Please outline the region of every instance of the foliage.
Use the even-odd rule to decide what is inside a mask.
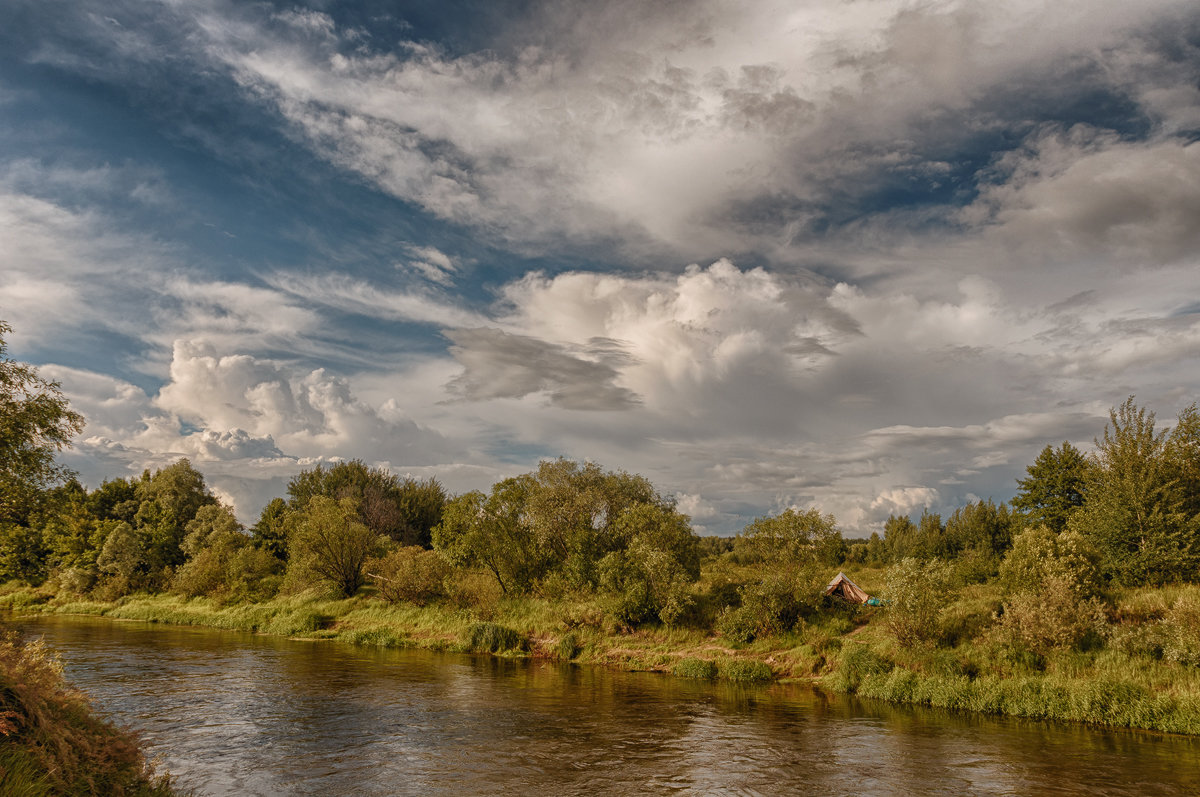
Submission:
[[[1034,588],[1023,590],[1012,595],[1005,601],[998,629],[1002,640],[1009,645],[1017,645],[1037,655],[1044,655],[1054,648],[1072,648],[1090,637],[1098,638],[1105,628],[1106,621],[1103,603],[1096,597],[1082,598],[1071,577],[1063,574],[1053,574],[1046,577]]]
[[[375,534],[386,536],[404,545],[430,545],[431,531],[440,521],[447,495],[435,478],[422,481],[401,479],[382,468],[371,468],[359,459],[338,463],[327,468],[320,464],[297,475],[288,483],[289,509],[302,513],[316,496],[337,500],[350,499],[356,507],[360,522]]]
[[[1198,499],[1189,493],[1190,453],[1200,453],[1195,438],[1197,422],[1194,406],[1185,411],[1172,433],[1155,430],[1155,414],[1137,406],[1132,397],[1111,412],[1103,437],[1096,440],[1097,450],[1087,484],[1087,503],[1070,518],[1069,527],[1092,538],[1101,554],[1103,571],[1122,584],[1161,583],[1193,576],[1200,561],[1200,516],[1187,514]]]
[[[693,657],[686,657],[677,662],[672,671],[677,676],[686,678],[703,679],[712,679],[718,676],[718,667],[715,662]]]
[[[803,619],[814,612],[820,603],[823,582],[813,565],[806,569],[790,571],[782,570],[769,571],[762,579],[743,585],[739,590],[740,607],[728,607],[717,617],[716,627],[719,634],[733,641],[750,642],[758,638],[776,636],[793,630]]]
[[[562,459],[542,462],[537,471],[496,483],[488,495],[475,491],[451,499],[432,535],[434,547],[457,567],[480,566],[492,573],[504,593],[528,594],[544,582],[566,590],[603,591],[612,596],[616,613],[631,625],[652,618],[670,605],[673,617],[684,611],[684,588],[698,577],[700,556],[697,540],[686,519],[642,477],[620,472],[606,472],[593,463],[581,464]]]
[[[150,475],[147,471],[136,486],[136,495],[140,503],[135,518],[135,526],[144,550],[148,572],[153,573],[182,564],[187,559],[182,544],[188,525],[202,507],[215,504],[216,500],[207,489],[202,475],[192,467],[186,458],[177,462]]]
[[[445,580],[450,574],[450,566],[438,551],[425,550],[419,546],[405,546],[392,551],[381,557],[368,560],[365,566],[366,575],[373,579],[382,598],[389,603],[406,602],[421,606],[446,596]]]
[[[1053,578],[1063,581],[1082,600],[1099,594],[1103,584],[1100,569],[1100,555],[1089,538],[1075,531],[1056,534],[1044,526],[1026,529],[1015,538],[1012,548],[1001,564],[999,570],[999,583],[1007,594],[1040,590],[1043,583]]]
[[[0,320],[0,524],[29,525],[30,517],[38,511],[48,488],[68,478],[70,471],[55,463],[55,454],[70,443],[71,438],[83,429],[83,417],[71,410],[57,383],[40,378],[35,367],[8,359],[5,334],[13,331],[9,325]]]
[[[570,661],[576,658],[582,651],[582,646],[577,635],[573,632],[568,632],[560,637],[555,646],[555,653],[558,658],[564,661]]]
[[[259,520],[251,527],[251,538],[254,545],[280,560],[287,561],[287,536],[288,504],[281,498],[275,497],[261,511]]]
[[[887,602],[886,622],[889,629],[899,642],[906,644],[928,643],[936,639],[939,632],[939,619],[947,598],[952,571],[948,565],[937,560],[922,562],[909,556],[888,569],[884,596]]]
[[[288,572],[303,582],[323,582],[344,596],[351,596],[364,584],[364,567],[368,559],[377,554],[382,546],[381,538],[361,522],[353,499],[347,498],[337,501],[318,494],[310,500],[300,514],[296,527],[290,538]]]
[[[1179,597],[1161,621],[1162,633],[1162,656],[1168,660],[1190,667],[1200,667],[1200,601],[1193,597]]]
[[[261,600],[274,594],[279,581],[269,579],[282,570],[280,562],[264,550],[254,548],[230,508],[222,505],[208,505],[201,508],[186,528],[187,532],[182,547],[189,560],[175,573],[172,589],[187,597],[207,596],[216,598]]]
[[[1043,525],[1055,532],[1063,532],[1072,514],[1083,505],[1089,468],[1086,456],[1065,440],[1057,450],[1047,444],[1033,464],[1027,468],[1027,478],[1017,480],[1018,492],[1012,503],[1014,507],[1024,513],[1033,525]]]
[[[803,512],[789,508],[778,515],[760,517],[746,527],[742,534],[748,548],[762,560],[789,566],[796,566],[818,562],[831,565],[840,562],[843,552],[843,542],[833,515],[822,515],[815,507]]]

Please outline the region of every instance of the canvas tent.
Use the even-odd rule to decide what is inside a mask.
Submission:
[[[831,581],[824,591],[824,595],[839,597],[851,603],[864,604],[871,600],[869,595],[848,578],[843,572],[839,572]]]

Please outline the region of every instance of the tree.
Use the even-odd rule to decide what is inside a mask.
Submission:
[[[288,504],[281,498],[274,498],[263,508],[258,522],[251,528],[253,544],[281,561],[287,561],[287,530]]]
[[[37,508],[46,490],[67,478],[71,471],[55,463],[55,454],[70,445],[71,438],[82,430],[84,423],[82,416],[70,410],[58,383],[41,379],[34,367],[8,359],[4,335],[13,331],[7,323],[0,321],[0,524],[11,523],[27,526],[29,517]]]
[[[265,551],[254,547],[230,508],[220,504],[211,504],[200,508],[186,527],[187,534],[181,547],[189,559],[176,572],[172,585],[175,591],[187,597],[195,597],[201,595],[258,599],[270,597],[277,585],[266,578],[281,570],[281,562]]]
[[[802,512],[789,508],[778,515],[757,518],[742,531],[749,548],[766,561],[787,566],[793,566],[828,561],[836,558],[841,549],[842,540],[833,515],[822,515],[815,507]]]
[[[1019,490],[1012,502],[1014,507],[1027,515],[1033,525],[1044,525],[1056,533],[1064,530],[1071,515],[1084,504],[1084,493],[1088,477],[1089,465],[1085,455],[1065,440],[1057,450],[1047,444],[1033,464],[1027,468],[1028,478],[1017,480]]]
[[[356,503],[360,521],[377,534],[383,534],[404,545],[431,545],[431,529],[439,523],[447,495],[434,477],[423,481],[408,478],[403,480],[382,468],[370,467],[358,459],[337,463],[327,468],[320,464],[297,475],[288,484],[289,508],[294,511],[303,509],[312,498],[319,495],[338,500],[349,498]]]
[[[1172,452],[1188,450],[1193,426],[1192,414],[1185,414],[1178,437],[1170,439],[1165,431],[1155,431],[1155,414],[1136,405],[1132,396],[1119,407],[1112,410],[1102,438],[1096,440],[1097,449],[1086,486],[1087,502],[1072,516],[1067,526],[1091,537],[1101,554],[1105,572],[1123,584],[1157,583],[1195,576],[1197,562],[1200,558],[1200,518],[1188,515],[1188,497],[1180,488],[1180,471]]]
[[[202,475],[192,467],[186,458],[150,475],[147,470],[134,490],[140,503],[135,518],[136,529],[141,537],[150,569],[156,571],[177,567],[185,561],[186,555],[182,548],[187,526],[202,507],[216,504],[216,500],[208,491]]]
[[[300,517],[289,543],[289,571],[300,576],[322,581],[336,589],[345,597],[351,597],[364,583],[364,566],[367,560],[379,552],[385,540],[361,522],[355,502],[348,497],[338,501],[319,494],[310,500]]]

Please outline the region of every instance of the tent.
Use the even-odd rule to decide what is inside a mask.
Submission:
[[[870,596],[847,577],[843,572],[839,572],[831,581],[824,590],[824,595],[840,597],[850,603],[865,604],[872,600]]]

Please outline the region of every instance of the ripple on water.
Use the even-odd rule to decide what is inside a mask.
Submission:
[[[64,656],[68,677],[114,717],[141,730],[154,755],[187,786],[209,795],[574,794],[678,793],[748,795],[794,793],[877,795],[1192,795],[1200,793],[1200,740],[914,709],[821,695],[804,687],[715,684],[641,673],[414,651],[374,651],[236,633],[91,619],[48,617],[24,621],[29,634],[41,635]]]

